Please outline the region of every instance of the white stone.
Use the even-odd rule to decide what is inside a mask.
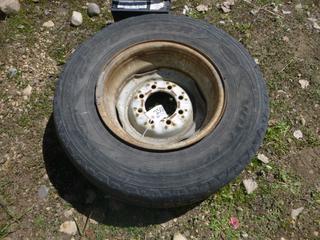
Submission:
[[[18,0],[0,0],[0,9],[4,14],[9,15],[13,15],[18,13],[20,9],[20,4]]]
[[[257,156],[258,160],[259,160],[264,163],[266,164],[270,162],[269,161],[268,157],[263,154],[260,154],[260,152]]]
[[[288,15],[291,14],[291,11],[282,10],[282,12],[284,15]]]
[[[296,130],[296,132],[295,130],[293,134],[296,139],[302,139],[303,137],[303,132],[302,134],[301,130]]]
[[[302,79],[300,81],[299,79],[299,84],[300,84],[302,89],[306,89],[309,85],[309,81]]]
[[[316,30],[320,30],[320,27],[318,23],[317,24],[317,19],[313,18],[307,18],[308,20],[312,22],[313,29],[314,27]]]
[[[180,233],[178,232],[174,234],[173,240],[187,240],[187,238],[183,235]]]
[[[258,14],[260,10],[258,7],[257,9],[253,9],[249,12],[253,15],[254,15],[254,16]]]
[[[288,37],[286,36],[285,36],[281,39],[285,42],[289,42],[290,41]]]
[[[299,215],[301,214],[304,209],[304,207],[299,207],[301,208],[293,209],[292,208],[291,215],[292,219],[296,220]]]
[[[48,20],[50,21],[44,22],[42,26],[48,28],[50,28],[54,27],[55,24],[54,23],[52,20]]]
[[[190,10],[188,6],[186,5],[185,4],[182,12],[183,15],[187,15],[188,14]]]
[[[67,221],[65,222],[60,225],[59,232],[60,232],[70,235],[76,235],[77,233],[77,227],[75,222],[73,221]]]
[[[32,88],[29,84],[24,90],[23,88],[22,94],[24,98],[24,99],[28,99],[30,96],[32,92]]]
[[[252,179],[245,179],[244,181],[243,179],[243,184],[245,188],[247,193],[250,194],[254,192],[258,187],[258,184]]]
[[[208,6],[203,4],[201,4],[197,6],[196,9],[198,12],[207,12],[208,10]]]
[[[83,20],[82,14],[80,12],[74,11],[73,11],[71,19],[71,24],[74,26],[80,26],[82,24]]]

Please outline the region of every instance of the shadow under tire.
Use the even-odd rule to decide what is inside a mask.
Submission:
[[[185,17],[168,15],[144,15],[123,20],[105,28],[80,46],[66,64],[57,85],[54,101],[54,120],[58,136],[68,156],[74,165],[93,183],[116,198],[139,205],[151,207],[174,207],[192,204],[204,199],[235,178],[248,164],[262,142],[267,127],[268,115],[268,100],[266,86],[258,67],[245,48],[228,34],[209,24]],[[129,47],[141,43],[159,40],[178,43],[189,47],[205,55],[214,65],[218,71],[223,83],[225,101],[223,114],[215,128],[200,141],[182,148],[161,151],[146,149],[128,143],[112,132],[102,120],[97,110],[95,97],[97,81],[112,58]]]

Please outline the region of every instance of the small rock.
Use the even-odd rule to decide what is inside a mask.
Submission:
[[[253,15],[254,15],[254,16],[258,14],[260,10],[258,7],[257,9],[253,9],[249,12]]]
[[[283,41],[288,43],[290,41],[288,37],[286,36],[285,35],[282,39]]]
[[[302,89],[306,89],[309,85],[309,81],[302,79],[303,80],[299,80],[299,84],[300,84]]]
[[[52,20],[48,20],[50,21],[44,22],[42,26],[48,28],[50,28],[54,27],[55,24],[54,23]]]
[[[314,236],[318,237],[319,236],[319,232],[318,231],[314,231],[313,234]]]
[[[291,11],[282,10],[282,12],[284,15],[288,15],[291,14]]]
[[[63,212],[65,213],[63,213],[66,218],[68,218],[73,215],[73,208],[70,209]]]
[[[39,189],[38,190],[38,197],[43,200],[44,199],[48,196],[49,189],[44,185],[41,185]]]
[[[180,233],[178,232],[174,234],[173,239],[174,240],[187,240],[187,238],[183,235]]]
[[[88,3],[87,10],[88,16],[91,17],[99,15],[101,12],[100,7],[95,3]]]
[[[18,13],[20,9],[20,4],[18,0],[1,0],[0,3],[0,9],[4,14],[9,15],[14,15]]]
[[[81,25],[83,21],[82,14],[80,12],[74,11],[73,11],[71,19],[71,24],[74,26],[79,26]]]
[[[312,22],[312,25],[314,29],[319,30],[320,30],[320,27],[318,23],[317,24],[317,19],[313,18],[308,18],[309,21]]]
[[[188,14],[190,10],[188,6],[186,5],[185,4],[182,12],[183,15],[187,15]]]
[[[219,23],[223,25],[225,24],[225,21],[224,20],[220,20]]]
[[[221,7],[220,7],[223,12],[226,13],[228,13],[232,10],[229,8],[224,7],[226,6],[221,5]]]
[[[313,26],[314,29],[319,30],[320,30],[320,27],[318,23],[317,24],[317,19],[313,18],[308,18],[308,20],[312,22]]]
[[[112,20],[107,20],[106,23],[106,25],[110,25],[115,22]]]
[[[254,58],[255,63],[258,65],[260,64],[259,59],[258,58]]]
[[[208,6],[203,4],[201,4],[197,6],[196,9],[197,11],[203,13],[208,11]]]
[[[22,94],[24,99],[28,99],[30,96],[32,92],[32,88],[29,84],[24,90],[23,88]]]
[[[233,0],[226,0],[228,1],[224,1],[220,6],[220,9],[225,13],[229,13],[231,11],[231,7],[235,4],[235,1]]]
[[[243,238],[248,238],[249,236],[246,232],[242,232],[241,235]]]
[[[275,6],[273,9],[273,12],[277,13],[278,11],[279,13],[278,6]]]
[[[93,219],[89,219],[89,221],[90,223],[95,225],[99,223],[97,221]]]
[[[317,30],[320,30],[320,25],[316,22],[313,23],[313,28]]]
[[[301,130],[296,130],[295,132],[294,130],[293,136],[297,139],[302,139],[303,137],[303,132],[302,134]]]
[[[13,67],[10,67],[7,74],[9,78],[12,78],[16,76],[17,74],[17,69]]]
[[[267,157],[263,154],[258,154],[257,156],[258,160],[259,160],[264,163],[266,164],[270,162],[269,161],[268,157]]]
[[[245,188],[247,193],[250,194],[256,190],[258,186],[258,184],[252,179],[245,179],[244,181],[243,179],[243,184]]]
[[[301,208],[293,209],[292,208],[291,215],[292,219],[296,220],[299,215],[304,209],[304,207],[299,207]]]
[[[73,221],[67,221],[65,222],[60,225],[59,232],[60,232],[70,235],[75,235],[77,232],[77,227],[75,222]]]

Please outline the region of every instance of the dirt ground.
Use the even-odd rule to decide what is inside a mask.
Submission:
[[[100,29],[111,23],[111,15],[108,2],[100,0],[96,1],[103,11],[99,17],[89,18],[86,13],[86,1],[39,0],[22,0],[20,14],[0,20],[0,206],[0,239],[136,239],[171,239],[175,233],[179,232],[189,239],[320,239],[320,31],[315,28],[312,18],[317,19],[320,26],[320,4],[318,0],[272,0],[237,0],[229,13],[223,13],[217,6],[223,0],[173,0],[173,14],[181,14],[186,4],[189,8],[187,14],[191,17],[205,20],[221,28],[243,43],[259,64],[269,89],[271,114],[266,138],[259,151],[269,158],[269,163],[264,163],[255,158],[237,179],[200,204],[186,208],[162,210],[140,208],[117,201],[99,191],[78,173],[59,146],[52,121],[52,103],[56,82],[64,64],[77,46]],[[73,236],[60,232],[60,225],[66,221],[75,221],[78,232]],[[70,27],[70,17],[73,10],[82,12],[84,21],[80,27]],[[253,178],[259,187],[251,194],[247,194],[241,181],[246,178]],[[208,11],[201,13],[195,9],[200,4],[209,5]],[[230,223],[230,217],[236,217],[241,225],[235,229]],[[302,211],[295,220],[291,215],[292,210],[302,207]],[[42,27],[43,23],[50,20],[54,21],[54,28]],[[301,131],[302,137],[297,139],[297,130]],[[12,74],[12,68],[17,69],[17,74]]]

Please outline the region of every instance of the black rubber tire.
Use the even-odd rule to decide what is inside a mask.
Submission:
[[[268,99],[265,83],[257,65],[242,45],[221,30],[209,24],[186,17],[167,15],[146,15],[127,19],[113,24],[99,32],[79,47],[66,65],[57,86],[54,104],[54,118],[58,136],[68,155],[77,168],[91,181],[100,188],[110,193],[116,198],[140,205],[155,207],[172,207],[186,205],[197,202],[204,199],[232,180],[244,169],[259,147],[266,131],[268,116]],[[111,56],[133,44],[151,40],[167,40],[182,43],[204,53],[215,63],[223,79],[227,104],[222,119],[214,131],[199,142],[186,148],[167,152],[159,152],[144,150],[129,145],[112,134],[105,126],[99,117],[95,104],[95,88],[97,77],[101,72],[103,67]]]

